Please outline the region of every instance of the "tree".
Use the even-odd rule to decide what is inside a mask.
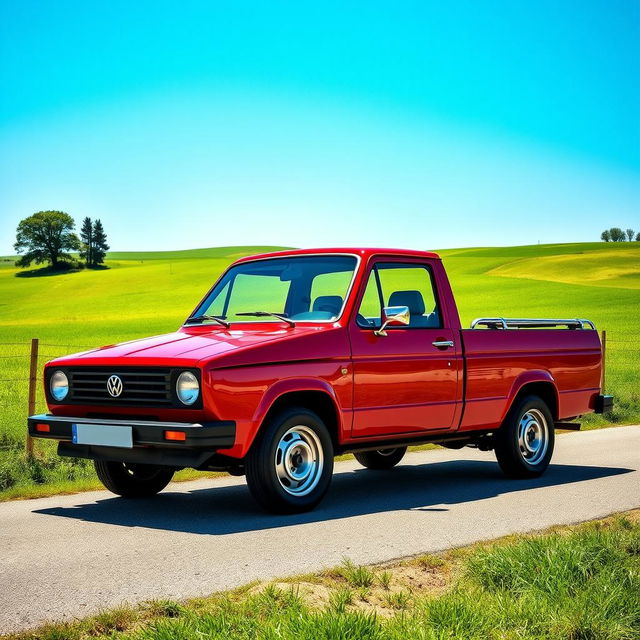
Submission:
[[[640,242],[640,233],[639,231],[636,235],[635,240],[636,241]]]
[[[83,221],[80,233],[80,239],[82,243],[82,249],[80,253],[80,257],[85,260],[86,267],[90,267],[93,263],[93,233],[92,222],[89,217],[85,217]]]
[[[628,228],[626,231],[627,237],[629,242],[633,241],[635,233],[633,229]]]
[[[93,267],[102,264],[110,247],[107,243],[107,237],[104,231],[101,221],[98,219],[94,222],[93,229],[93,248],[92,252],[93,262]]]
[[[18,254],[25,253],[15,264],[20,267],[27,267],[33,262],[40,264],[46,262],[50,262],[53,268],[58,268],[63,261],[72,258],[65,252],[77,250],[80,245],[79,240],[74,231],[74,220],[67,214],[60,211],[40,211],[22,220],[18,226],[14,248]]]
[[[624,231],[620,228],[614,227],[609,230],[612,242],[623,242],[626,238]]]
[[[601,235],[601,240],[605,241],[603,242],[607,242],[611,241],[611,236],[609,230],[604,230]]]

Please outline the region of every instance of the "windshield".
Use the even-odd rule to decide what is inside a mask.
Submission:
[[[193,316],[213,316],[229,322],[278,322],[278,318],[265,314],[278,314],[292,321],[328,322],[336,320],[340,314],[353,277],[357,261],[355,256],[327,256],[294,256],[253,261],[237,265],[228,270],[196,311]],[[257,312],[261,315],[246,316]]]

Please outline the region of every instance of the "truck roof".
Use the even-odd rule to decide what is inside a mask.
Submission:
[[[381,248],[343,247],[335,247],[333,248],[323,248],[293,249],[266,253],[243,257],[237,260],[236,263],[240,263],[251,260],[266,258],[294,255],[340,254],[358,255],[366,260],[375,255],[385,255],[439,259],[441,258],[437,253],[425,251],[405,249]]]

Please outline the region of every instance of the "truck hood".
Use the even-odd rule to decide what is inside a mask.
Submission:
[[[294,328],[287,328],[278,323],[264,323],[261,327],[257,324],[241,328],[195,327],[184,328],[180,331],[101,347],[96,349],[55,359],[55,363],[61,365],[109,365],[115,362],[120,365],[177,365],[182,366],[220,358],[226,354],[237,353],[270,343],[287,341],[330,329],[332,325],[299,325]]]

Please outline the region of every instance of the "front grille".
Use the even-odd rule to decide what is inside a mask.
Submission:
[[[68,374],[70,386],[70,399],[77,402],[106,402],[159,406],[172,404],[170,389],[171,369],[124,369],[120,370],[104,369],[70,369]],[[118,376],[122,382],[122,392],[117,397],[113,397],[107,390],[107,383],[112,375]]]
[[[186,370],[191,371],[200,380],[199,372],[194,369],[178,369],[158,367],[71,367],[67,368],[61,367],[69,379],[69,393],[62,404],[84,404],[121,406],[158,407],[178,407],[184,409],[192,409],[201,408],[201,396],[195,404],[187,407],[176,398],[175,383],[180,373]],[[115,396],[109,393],[108,381],[113,376],[117,376],[121,382],[121,392]],[[47,374],[51,375],[53,371],[49,369]],[[47,375],[47,394],[49,385]]]

